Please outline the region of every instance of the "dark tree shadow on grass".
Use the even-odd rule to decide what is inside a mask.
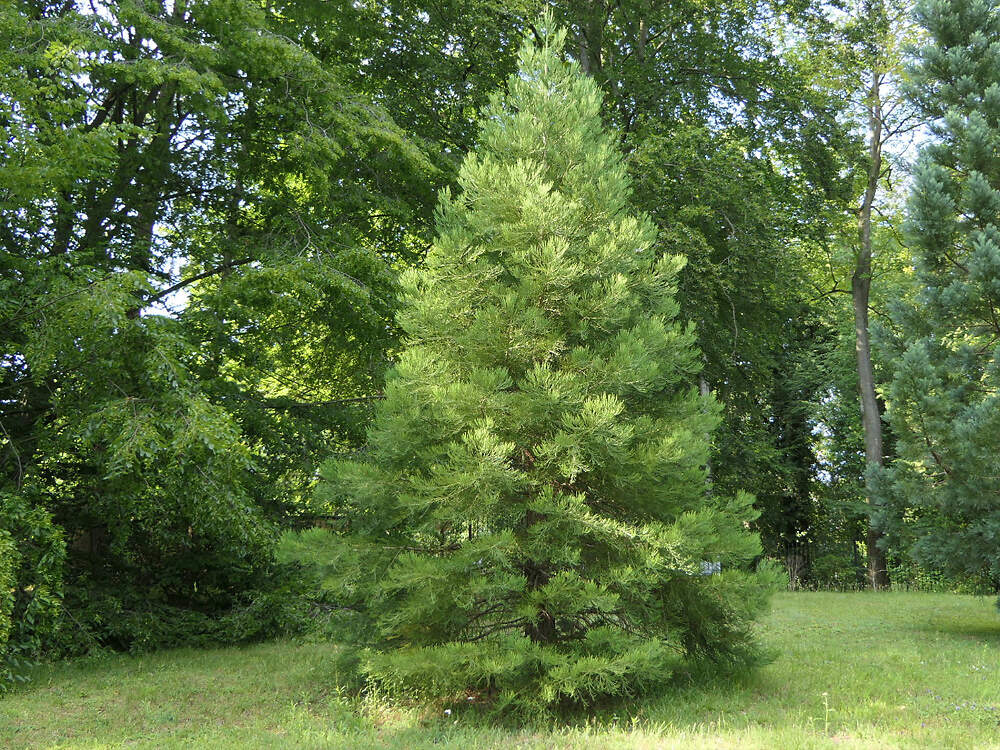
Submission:
[[[936,620],[916,628],[921,632],[932,634],[941,634],[959,637],[965,639],[971,639],[986,643],[1000,644],[1000,615],[998,615],[997,622],[993,624],[976,622],[974,623],[949,621],[945,619]]]

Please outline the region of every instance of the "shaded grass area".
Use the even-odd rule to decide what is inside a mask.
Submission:
[[[515,728],[497,727],[470,713],[452,716],[394,707],[373,697],[360,702],[338,693],[332,644],[275,643],[239,649],[181,650],[143,656],[115,656],[44,667],[31,684],[0,701],[0,747],[7,748],[286,748],[834,748],[1000,748],[1000,619],[991,599],[945,594],[907,593],[802,593],[776,595],[773,612],[761,625],[762,639],[779,653],[774,662],[742,681],[684,687],[659,699],[583,723]]]

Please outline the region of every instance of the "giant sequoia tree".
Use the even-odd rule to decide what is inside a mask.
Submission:
[[[918,18],[930,34],[930,43],[922,50],[913,77],[915,98],[935,124],[936,141],[923,150],[909,206],[909,230],[919,288],[914,308],[900,311],[899,320],[906,335],[889,395],[891,422],[899,434],[899,457],[890,473],[897,532],[907,539],[917,560],[948,572],[981,575],[1000,585],[1000,282],[1000,164],[996,157],[1000,133],[1000,10],[994,0],[928,0],[918,4]]]
[[[369,677],[437,697],[463,699],[469,690],[524,708],[641,692],[665,681],[687,658],[744,659],[754,652],[748,626],[765,599],[768,577],[742,569],[759,551],[758,539],[745,529],[754,516],[750,496],[714,497],[707,493],[705,463],[719,408],[696,388],[701,361],[691,327],[679,321],[674,289],[683,258],[657,253],[657,231],[648,217],[628,212],[630,184],[613,135],[602,130],[597,84],[559,57],[562,35],[547,34],[540,46],[525,45],[507,95],[495,97],[482,117],[478,148],[461,166],[457,194],[443,193],[437,215],[437,237],[423,270],[406,274],[401,320],[408,346],[389,378],[364,461],[335,463],[327,468],[328,487],[347,523],[342,543],[345,604],[363,613],[371,646],[362,664]],[[704,561],[722,562],[722,574],[702,575]]]
[[[796,339],[799,352],[789,352],[788,320],[803,320],[811,297],[803,247],[829,234],[829,208],[850,192],[849,170],[837,154],[845,147],[833,100],[815,82],[827,80],[831,70],[816,63],[815,48],[797,55],[779,39],[806,38],[805,29],[827,3],[772,0],[709,2],[698,0],[597,0],[428,3],[411,0],[384,0],[366,5],[372,52],[363,78],[400,124],[429,139],[448,180],[461,154],[471,149],[472,119],[489,91],[510,71],[520,29],[529,30],[542,5],[548,5],[568,31],[567,50],[604,91],[603,118],[618,131],[635,186],[635,206],[647,212],[659,229],[662,245],[684,254],[691,262],[678,274],[678,300],[697,327],[698,344],[705,362],[701,375],[723,405],[722,420],[713,439],[712,480],[717,487],[731,493],[752,476],[764,540],[780,535],[772,521],[783,506],[812,503],[802,492],[801,476],[812,471],[810,434],[788,442],[798,425],[786,422],[783,395],[770,389],[787,369],[788,356],[802,358],[813,337]],[[809,531],[795,523],[796,540]]]

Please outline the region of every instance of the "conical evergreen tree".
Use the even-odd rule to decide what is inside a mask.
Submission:
[[[755,516],[750,497],[710,497],[704,467],[719,408],[695,389],[700,360],[691,328],[679,322],[674,283],[683,258],[657,255],[654,224],[627,211],[630,186],[614,137],[602,129],[600,89],[575,66],[560,59],[563,35],[549,32],[540,45],[526,44],[506,95],[496,96],[482,118],[478,149],[461,166],[458,195],[443,193],[437,213],[437,237],[424,269],[405,275],[402,324],[409,344],[391,375],[370,436],[368,460],[328,465],[325,486],[348,523],[342,539],[343,595],[368,621],[362,667],[369,679],[429,697],[459,700],[478,695],[500,707],[535,708],[639,693],[664,682],[686,659],[740,660],[754,653],[749,624],[766,600],[772,577],[743,570],[760,551],[758,538],[746,529]],[[721,562],[722,574],[704,575],[704,561]]]
[[[995,0],[924,0],[917,5],[917,16],[930,35],[912,72],[914,96],[934,125],[935,142],[922,151],[909,205],[908,230],[918,285],[915,307],[897,310],[901,330],[905,331],[888,397],[892,424],[899,437],[899,456],[884,485],[893,508],[895,534],[919,562],[951,573],[984,576],[1000,586],[1000,266],[1000,24],[1000,11]]]

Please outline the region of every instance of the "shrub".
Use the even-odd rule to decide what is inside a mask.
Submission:
[[[42,509],[31,505],[21,496],[0,492],[0,693],[25,677],[24,668],[41,654],[58,629],[65,558],[65,545],[61,532],[52,522],[51,516]]]

